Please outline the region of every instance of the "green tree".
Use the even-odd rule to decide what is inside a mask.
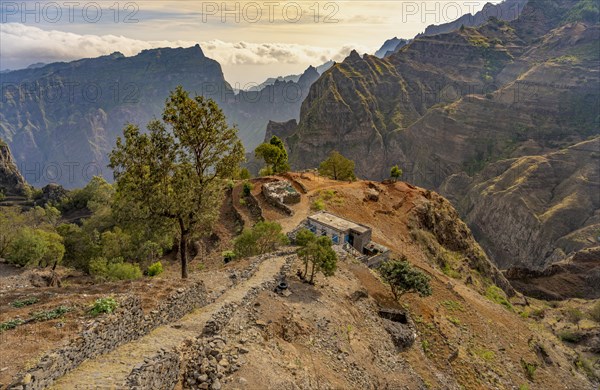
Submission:
[[[320,174],[335,180],[352,181],[356,179],[355,172],[354,174],[355,166],[354,161],[346,158],[337,151],[332,151],[328,158],[320,164],[319,169]]]
[[[6,257],[10,244],[16,237],[20,229],[25,223],[25,218],[18,208],[14,207],[0,207],[0,257]]]
[[[310,262],[311,269],[309,282],[313,284],[316,273],[321,272],[325,277],[333,276],[337,267],[337,255],[332,247],[332,242],[330,238],[326,236],[317,237],[311,232],[300,231],[300,242],[296,236],[296,242],[302,247],[297,251],[298,256],[302,259],[305,265],[305,271],[302,277],[306,279],[308,276],[308,268]]]
[[[396,165],[391,168],[390,176],[396,181],[403,175],[403,170],[397,165]]]
[[[278,136],[272,136],[269,142],[259,145],[255,150],[255,157],[264,160],[268,169],[264,172],[279,173],[287,172],[290,168],[288,160],[288,155],[283,142]]]
[[[251,176],[250,171],[246,168],[241,168],[241,169],[238,176],[239,176],[239,179],[243,180],[247,180],[251,178]]]
[[[179,86],[169,97],[161,121],[153,121],[148,126],[148,134],[143,134],[136,125],[128,125],[124,130],[124,139],[118,138],[116,148],[110,153],[110,166],[114,171],[116,182],[116,202],[118,208],[124,208],[141,220],[161,224],[168,223],[177,227],[179,236],[179,252],[183,279],[188,277],[187,254],[188,241],[194,232],[209,232],[217,216],[223,188],[227,178],[231,178],[244,158],[244,149],[238,137],[236,128],[229,127],[222,111],[214,101],[200,96],[193,98]]]
[[[289,241],[286,235],[282,233],[282,228],[280,224],[276,222],[263,221],[257,223],[250,229],[246,229],[234,240],[234,249],[236,256],[243,257],[249,257],[271,252],[275,251],[279,246],[288,244]]]
[[[429,281],[429,277],[419,270],[415,268],[407,261],[404,255],[401,260],[388,261],[382,264],[378,269],[385,282],[389,284],[393,295],[395,299],[399,299],[404,293],[415,292],[422,296],[428,296],[432,293]]]
[[[7,257],[10,262],[23,266],[28,265],[32,265],[46,267],[52,264],[54,270],[58,264],[62,261],[65,251],[62,238],[59,234],[42,230],[26,227],[21,229],[15,238],[10,244]]]

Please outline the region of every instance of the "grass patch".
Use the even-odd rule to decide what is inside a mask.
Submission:
[[[311,209],[315,211],[321,211],[325,209],[325,204],[323,200],[321,199],[316,199],[311,205]]]
[[[14,308],[20,308],[32,305],[40,301],[37,297],[28,297],[30,298],[25,298],[27,299],[13,301],[11,304]]]
[[[510,311],[514,311],[513,306],[507,298],[503,290],[493,284],[486,289],[485,296],[490,300],[503,306]]]
[[[476,355],[483,359],[484,360],[490,362],[488,361],[493,361],[495,358],[495,354],[493,351],[482,348],[481,349],[477,349],[474,351]]]
[[[448,320],[448,321],[457,326],[460,326],[461,322],[458,318],[449,316],[445,318],[449,319]]]
[[[449,311],[451,312],[460,311],[464,311],[464,309],[462,305],[458,302],[453,300],[445,300],[439,303]]]

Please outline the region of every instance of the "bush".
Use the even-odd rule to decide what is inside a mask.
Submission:
[[[249,257],[271,252],[277,249],[279,246],[288,244],[289,242],[286,235],[282,233],[282,229],[280,224],[276,222],[263,221],[258,223],[250,229],[246,229],[234,240],[234,249],[237,256],[242,257]]]
[[[234,260],[236,256],[236,253],[233,251],[229,251],[231,250],[222,252],[223,259],[226,264]]]
[[[246,196],[244,197],[250,196],[251,192],[253,188],[252,184],[248,182],[245,182],[243,185],[243,196]]]
[[[9,245],[7,258],[9,262],[23,266],[27,265],[46,266],[53,264],[57,264],[61,262],[65,252],[65,248],[62,242],[62,237],[58,234],[38,229],[23,228],[18,232],[16,237]]]
[[[89,313],[94,316],[97,316],[101,314],[110,314],[118,307],[118,303],[114,299],[109,297],[110,298],[100,298],[95,301],[94,305],[90,308]]]
[[[537,364],[535,363],[530,363],[522,359],[521,360],[521,364],[526,374],[528,379],[532,381],[534,380],[535,373],[537,369]]]
[[[90,274],[102,279],[111,280],[130,280],[142,278],[142,273],[138,265],[124,262],[122,258],[118,258],[107,261],[104,257],[99,257],[92,260],[89,264]]]
[[[163,267],[161,262],[160,261],[152,264],[148,267],[148,276],[153,277],[161,274],[162,272],[163,274]]]
[[[315,211],[320,211],[325,209],[325,205],[323,200],[321,199],[316,199],[311,205],[311,209]]]
[[[569,330],[564,330],[558,333],[558,337],[563,341],[573,343],[578,343],[583,337],[582,333]]]

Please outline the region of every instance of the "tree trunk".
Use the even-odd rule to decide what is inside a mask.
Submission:
[[[310,283],[313,284],[314,277],[315,271],[315,263],[313,260],[312,264],[311,273]]]
[[[303,277],[305,279],[307,277],[308,271],[308,258],[306,258],[305,261],[305,269]]]
[[[188,277],[187,254],[187,239],[188,233],[185,228],[183,220],[180,217],[179,222],[181,235],[180,238],[179,249],[181,261],[181,276],[184,280]]]

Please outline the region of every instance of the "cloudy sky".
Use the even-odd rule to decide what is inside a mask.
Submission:
[[[287,1],[260,0],[256,1],[146,1],[67,1],[2,1],[0,3],[0,69],[19,69],[38,62],[64,61],[97,56],[119,51],[128,56],[133,55],[144,49],[159,47],[185,47],[200,43],[206,55],[221,62],[227,80],[242,87],[250,82],[262,82],[268,77],[300,73],[310,65],[318,65],[330,59],[341,61],[353,48],[362,53],[372,53],[380,47],[385,40],[393,37],[410,38],[423,31],[427,25],[446,23],[466,13],[472,13],[482,9],[486,1],[470,0],[448,1],[356,0],[334,1],[305,0]]]

